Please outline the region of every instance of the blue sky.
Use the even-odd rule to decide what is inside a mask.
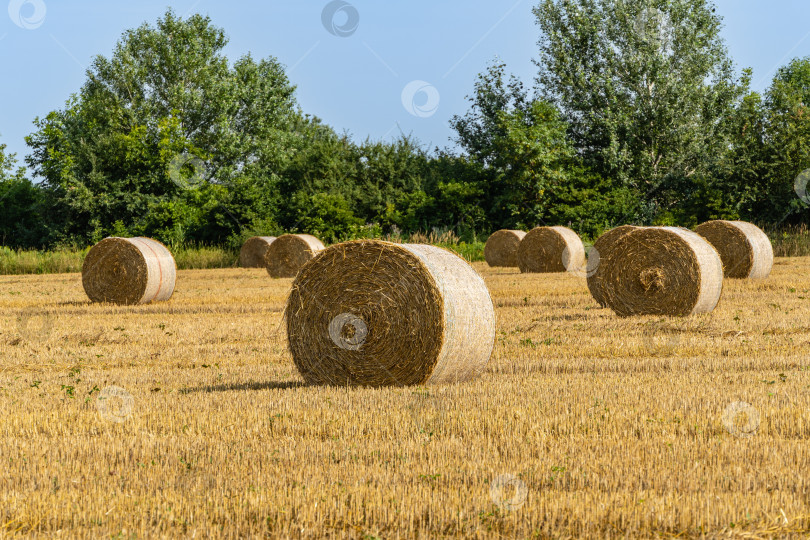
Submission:
[[[96,54],[108,55],[124,30],[147,22],[153,23],[170,5],[179,15],[197,12],[210,15],[214,23],[224,28],[231,41],[225,53],[233,60],[249,52],[256,57],[274,56],[287,66],[290,78],[298,87],[297,99],[305,112],[319,116],[338,131],[348,131],[357,139],[390,139],[402,132],[414,135],[427,147],[452,145],[448,119],[467,110],[466,96],[471,92],[476,74],[497,56],[529,85],[534,81],[537,31],[531,11],[537,0],[469,1],[417,0],[349,0],[334,5],[327,0],[285,0],[212,2],[208,0],[113,2],[70,0],[11,0],[0,12],[0,56],[3,76],[0,88],[0,140],[21,158],[28,150],[22,138],[33,130],[32,120],[64,105],[65,100],[85,82],[85,68]],[[793,57],[810,55],[810,3],[805,0],[717,0],[717,9],[725,24],[723,34],[738,68],[753,67],[755,90],[767,87],[775,69]],[[334,14],[324,25],[324,10],[329,6]]]

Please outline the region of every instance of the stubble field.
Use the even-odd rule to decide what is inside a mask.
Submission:
[[[491,537],[799,535],[810,528],[810,258],[778,259],[772,277],[763,282],[726,281],[720,305],[713,314],[677,319],[654,317],[618,318],[592,301],[583,279],[568,274],[528,275],[474,263],[488,284],[497,310],[497,341],[484,375],[469,384],[421,388],[349,389],[304,386],[286,349],[282,315],[291,280],[271,280],[263,270],[180,270],[176,292],[168,303],[134,307],[89,304],[78,275],[0,276],[0,536],[17,533],[43,536],[141,538],[170,537],[342,537],[375,538]]]

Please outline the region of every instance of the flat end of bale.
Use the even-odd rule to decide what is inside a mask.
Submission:
[[[602,259],[607,257],[614,244],[621,238],[640,227],[630,225],[624,225],[611,229],[602,234],[596,241],[588,254],[586,271],[587,285],[592,296],[600,307],[608,307],[606,296],[604,291],[605,283],[604,283]]]
[[[239,262],[239,266],[243,268],[265,268],[265,257],[270,245],[275,241],[276,237],[260,236],[256,236],[247,239],[240,250]]]

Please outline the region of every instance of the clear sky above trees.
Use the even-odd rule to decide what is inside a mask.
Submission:
[[[530,9],[537,3],[531,0],[494,2],[485,0],[446,2],[415,0],[408,2],[351,1],[359,15],[359,24],[353,34],[343,38],[330,34],[324,27],[321,16],[327,0],[253,2],[249,1],[214,2],[210,0],[117,2],[87,1],[59,2],[44,0],[46,14],[39,27],[29,30],[17,26],[5,9],[0,10],[0,52],[7,83],[0,86],[0,140],[21,158],[28,150],[22,138],[33,130],[32,119],[61,107],[68,95],[79,90],[85,79],[84,69],[96,54],[108,55],[124,30],[155,20],[170,6],[180,15],[195,12],[207,14],[228,33],[231,41],[225,52],[233,60],[250,51],[257,59],[273,55],[289,68],[289,77],[298,87],[298,99],[305,111],[319,116],[340,131],[346,128],[360,141],[367,137],[393,139],[400,131],[414,134],[422,143],[444,146],[452,134],[449,119],[468,110],[464,96],[472,93],[475,77],[496,54],[507,64],[507,68],[529,84],[537,72],[530,60],[537,55],[537,30]],[[810,55],[810,38],[806,22],[810,15],[810,3],[800,0],[765,2],[758,0],[718,0],[718,13],[725,18],[724,36],[737,67],[753,66],[752,89],[762,90],[770,83],[776,68],[794,57]],[[426,109],[422,116],[411,115],[402,104],[402,91],[414,79],[434,84],[440,96],[438,107]],[[33,5],[23,6],[23,16],[31,20],[36,14]],[[344,14],[337,13],[337,25],[348,22]]]

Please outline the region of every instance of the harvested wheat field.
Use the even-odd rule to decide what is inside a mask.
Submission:
[[[179,271],[174,296],[166,303],[138,306],[91,304],[84,294],[79,274],[0,277],[2,319],[0,370],[0,536],[17,533],[45,536],[130,538],[239,536],[388,538],[582,536],[600,537],[798,535],[810,528],[810,259],[778,259],[768,281],[728,281],[715,312],[683,318],[619,317],[595,304],[583,279],[570,274],[527,274],[475,264],[489,286],[496,309],[497,335],[493,356],[480,378],[458,385],[364,389],[305,386],[286,348],[282,311],[292,279],[271,280],[264,269]]]

